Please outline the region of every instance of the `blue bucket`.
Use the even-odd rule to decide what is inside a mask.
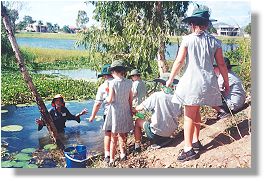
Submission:
[[[86,164],[87,158],[86,154],[87,152],[86,146],[82,145],[78,145],[75,147],[69,147],[64,150],[65,157],[66,163],[66,168],[86,168]]]

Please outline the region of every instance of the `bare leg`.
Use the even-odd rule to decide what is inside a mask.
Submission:
[[[196,121],[196,117],[199,111],[200,106],[185,106],[184,113],[184,137],[185,147],[191,148],[192,146],[193,137],[194,133],[194,122]]]
[[[117,147],[118,135],[117,133],[111,133],[111,137],[110,150],[110,162],[113,161],[114,161]]]
[[[126,155],[126,146],[127,138],[126,140],[127,136],[126,133],[119,133],[119,147],[121,154]]]
[[[217,106],[213,106],[212,108],[216,110],[218,112],[220,112],[221,108]]]
[[[111,137],[111,132],[107,131],[109,132],[105,131],[104,142],[104,149],[105,153],[108,152],[106,153],[110,153],[110,149]]]
[[[199,136],[201,124],[201,116],[199,110],[198,110],[194,124],[194,131],[193,138],[192,142],[194,143],[198,141],[199,140]]]
[[[143,125],[145,121],[146,120],[138,119],[135,121],[135,128],[134,133],[135,139],[135,143],[140,143],[141,141],[142,133]]]

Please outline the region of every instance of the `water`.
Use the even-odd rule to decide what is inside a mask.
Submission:
[[[79,47],[75,47],[75,40],[59,39],[54,39],[36,38],[17,38],[17,42],[19,46],[25,46],[43,48],[59,49],[74,50],[85,50],[83,46]],[[178,45],[176,44],[169,44],[167,45],[166,46],[166,52],[165,56],[166,60],[174,60],[176,56],[176,53],[178,49]],[[234,45],[222,44],[223,51],[225,52],[237,47],[238,46]]]
[[[2,141],[6,141],[9,145],[7,148],[9,152],[13,152],[20,151],[25,148],[43,148],[47,144],[51,143],[48,132],[45,126],[41,131],[37,131],[37,126],[35,123],[35,119],[41,117],[37,106],[32,106],[20,107],[12,106],[2,107],[2,110],[7,110],[9,111],[1,114],[1,126],[14,125],[19,125],[23,126],[23,130],[16,132],[11,132],[1,131],[1,137]],[[88,150],[96,152],[103,152],[103,141],[104,133],[101,128],[103,124],[103,120],[99,121],[93,121],[93,123],[89,123],[86,118],[89,118],[92,110],[93,105],[94,101],[85,101],[81,102],[75,101],[69,101],[71,102],[66,102],[66,106],[70,111],[73,114],[79,113],[85,106],[88,110],[88,114],[81,116],[81,122],[77,123],[74,119],[66,122],[65,135],[65,145],[66,147],[78,144],[82,144],[87,146]],[[51,108],[50,101],[46,103],[47,109]],[[104,110],[100,109],[97,115],[102,115]]]
[[[65,76],[72,79],[77,80],[96,80],[97,78],[97,72],[89,69],[77,69],[73,70],[44,70],[38,71],[35,73],[41,74],[56,75],[61,76]]]
[[[62,39],[55,39],[37,38],[16,38],[17,42],[19,46],[25,46],[43,48],[58,49],[75,50],[84,50],[84,48],[83,46],[77,47],[75,45],[76,40]]]

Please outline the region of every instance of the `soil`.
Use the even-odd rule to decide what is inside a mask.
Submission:
[[[200,140],[204,148],[200,153],[200,157],[198,159],[182,163],[177,161],[177,157],[184,144],[183,141],[183,129],[177,133],[173,142],[167,146],[156,150],[150,149],[148,142],[144,142],[143,151],[137,155],[129,154],[128,160],[121,162],[117,162],[116,167],[121,168],[251,168],[251,131],[250,106],[240,112],[228,118],[218,120],[213,117],[211,118],[203,118],[201,131],[200,132]],[[133,147],[133,140],[130,146]],[[215,113],[211,113],[211,115],[215,115]]]

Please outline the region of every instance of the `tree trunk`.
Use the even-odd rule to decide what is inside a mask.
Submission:
[[[160,75],[161,75],[166,72],[168,71],[167,68],[167,67],[165,63],[166,59],[165,58],[165,42],[162,40],[160,40],[160,46],[158,52],[158,66]],[[157,15],[158,24],[162,26],[162,24],[164,20],[162,9],[162,2],[160,1],[158,1],[156,5],[156,9]]]
[[[4,25],[10,42],[13,50],[15,54],[20,71],[28,87],[31,91],[32,95],[34,96],[40,112],[41,116],[45,123],[47,127],[52,140],[55,143],[61,148],[65,147],[64,146],[59,137],[58,138],[57,130],[49,113],[41,97],[38,93],[26,68],[23,57],[22,57],[12,30],[9,19],[7,15],[6,9],[1,2],[1,14],[3,22]]]

